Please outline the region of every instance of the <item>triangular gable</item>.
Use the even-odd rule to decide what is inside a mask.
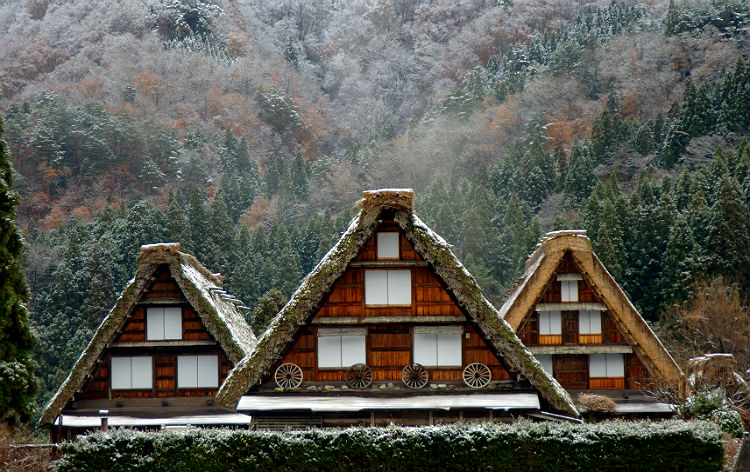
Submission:
[[[160,266],[167,265],[171,276],[210,334],[219,344],[231,362],[236,365],[241,359],[251,353],[256,343],[255,336],[235,304],[238,300],[234,299],[221,289],[221,275],[211,273],[192,256],[179,252],[179,243],[163,243],[143,246],[139,255],[137,271],[109,313],[101,323],[90,342],[73,367],[69,375],[45,409],[40,419],[40,424],[50,424],[59,412],[79,389],[85,385],[87,379],[96,368],[98,360],[104,351],[117,337],[143,295],[151,285]]]
[[[595,254],[585,230],[567,230],[548,233],[542,240],[533,254],[527,259],[525,272],[512,290],[500,311],[501,316],[507,321],[514,330],[518,330],[524,320],[533,312],[549,281],[553,277],[566,254],[570,255],[574,263],[580,270],[582,276],[605,306],[628,343],[632,346],[654,377],[667,385],[676,386],[682,393],[686,387],[684,374],[657,337]]]
[[[450,245],[423,223],[412,211],[414,195],[412,190],[386,189],[362,193],[364,198],[359,203],[363,210],[353,219],[348,229],[315,268],[306,277],[299,288],[260,338],[253,354],[245,359],[231,372],[218,393],[217,400],[230,408],[252,387],[270,374],[270,370],[293,341],[298,331],[319,308],[334,284],[345,272],[375,231],[381,212],[386,209],[393,210],[393,221],[404,234],[416,252],[429,263],[456,301],[481,331],[485,339],[490,343],[512,371],[525,376],[531,384],[556,411],[575,417],[579,416],[568,394],[543,368],[523,345],[510,327],[483,295],[475,280],[454,255]]]

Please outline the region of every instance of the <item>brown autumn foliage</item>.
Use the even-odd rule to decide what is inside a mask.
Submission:
[[[735,356],[739,373],[747,378],[747,371],[750,366],[750,309],[747,304],[740,296],[739,288],[723,279],[719,278],[711,281],[702,281],[695,284],[693,289],[694,297],[682,304],[673,306],[667,310],[661,323],[657,329],[660,337],[680,365],[684,368],[688,359],[707,353],[729,353]]]
[[[55,453],[55,446],[46,444],[31,444],[33,439],[33,435],[30,431],[19,428],[12,428],[0,422],[0,470],[8,472],[45,472],[50,470],[50,461],[53,457]]]

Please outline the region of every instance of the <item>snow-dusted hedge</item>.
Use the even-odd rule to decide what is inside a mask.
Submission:
[[[721,471],[723,454],[719,431],[713,423],[669,421],[665,422],[612,422],[589,425],[520,422],[512,425],[485,424],[414,428],[361,428],[277,432],[259,432],[232,430],[191,430],[179,432],[146,432],[118,431],[107,434],[97,433],[62,446],[64,456],[53,467],[58,472],[89,471],[349,471],[424,471],[447,470],[560,471]]]

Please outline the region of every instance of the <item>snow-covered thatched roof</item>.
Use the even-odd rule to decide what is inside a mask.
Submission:
[[[221,276],[210,272],[192,256],[179,251],[179,243],[160,243],[142,246],[135,276],[129,283],[109,313],[100,324],[92,340],[83,352],[67,377],[42,414],[39,424],[48,424],[53,422],[58,413],[84,384],[92,374],[102,353],[115,339],[144,293],[151,285],[160,266],[166,265],[172,277],[209,332],[217,341],[231,362],[236,365],[241,359],[251,353],[256,343],[255,336],[236,305],[236,301],[221,289]]]
[[[383,189],[363,192],[363,198],[358,202],[361,210],[338,241],[312,271],[308,274],[290,300],[276,316],[260,338],[254,352],[233,369],[219,391],[217,398],[224,406],[234,407],[240,397],[268,376],[272,368],[281,358],[286,348],[293,342],[298,331],[318,310],[335,283],[345,272],[349,264],[359,253],[366,241],[373,235],[381,213],[385,210],[392,212],[394,221],[418,253],[442,280],[466,316],[475,323],[512,372],[525,376],[551,407],[559,413],[576,417],[578,413],[566,391],[546,372],[482,293],[476,281],[451,251],[451,246],[422,222],[413,212],[414,192],[410,189]]]
[[[532,313],[548,282],[554,275],[565,254],[569,254],[580,270],[582,275],[603,303],[628,342],[654,377],[659,387],[676,389],[684,394],[686,387],[685,376],[677,364],[613,278],[595,254],[585,230],[565,230],[547,233],[527,260],[525,272],[511,291],[505,303],[500,309],[501,315],[516,331],[527,316]]]

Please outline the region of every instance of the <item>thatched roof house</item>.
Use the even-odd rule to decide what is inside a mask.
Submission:
[[[332,401],[330,397],[321,399],[320,394],[338,386],[321,386],[322,379],[341,379],[337,372],[324,369],[314,346],[320,347],[322,327],[339,326],[362,329],[362,362],[383,362],[384,356],[372,349],[386,350],[391,359],[402,359],[382,368],[374,366],[376,379],[400,379],[401,363],[415,362],[416,348],[412,343],[418,334],[456,329],[458,346],[463,345],[463,361],[480,349],[488,350],[485,358],[499,359],[510,376],[508,382],[516,385],[516,379],[524,379],[535,399],[538,392],[543,409],[572,417],[579,416],[569,395],[538,363],[483,294],[476,281],[454,255],[449,244],[429,228],[413,213],[414,195],[411,189],[382,189],[363,192],[363,198],[358,202],[361,210],[338,241],[310,273],[259,339],[256,349],[233,369],[217,395],[217,400],[227,407],[234,407],[244,394],[242,408],[252,413],[262,403],[264,407],[284,401],[278,394],[288,395],[285,388],[263,391],[280,363],[294,352],[305,371],[304,380],[312,379],[311,383],[290,392],[297,403],[303,406],[308,399],[316,405]],[[392,304],[387,300],[371,304],[367,276],[390,271],[396,272],[406,286],[404,301]],[[371,392],[359,392],[357,397],[345,397],[346,392],[338,391],[342,400],[350,399],[349,405],[359,402],[362,409],[390,408],[381,397],[376,404],[368,396]],[[381,233],[393,239],[393,250],[386,257],[379,253]],[[383,380],[378,395],[403,396],[409,393],[392,391],[396,386]],[[456,370],[460,382],[462,365],[443,370],[436,366],[433,371],[449,380]],[[451,396],[451,402],[468,401],[469,395]],[[402,402],[401,407],[408,409],[414,403]],[[367,354],[363,351],[367,336]],[[403,343],[396,347],[388,347],[397,342]],[[430,385],[436,389],[445,385]]]
[[[209,424],[222,423],[216,415],[226,411],[214,411],[213,398],[228,370],[253,351],[257,339],[240,311],[241,303],[221,288],[221,276],[210,272],[192,256],[181,252],[179,243],[162,243],[143,246],[140,252],[136,273],[98,329],[67,377],[42,414],[39,424],[86,428],[100,423],[98,409],[107,409],[123,423],[137,425],[144,422],[134,418],[146,416],[153,418],[151,423],[160,424],[156,417],[210,415]],[[230,424],[237,424],[238,417],[227,417]],[[200,424],[200,417],[192,417],[191,424]],[[178,371],[186,373],[182,379],[178,379]]]
[[[645,414],[656,406],[647,401],[636,406],[633,400],[639,390],[670,390],[680,396],[686,393],[686,383],[684,374],[657,337],[595,254],[585,230],[567,230],[548,233],[527,260],[524,274],[511,291],[499,312],[529,348],[568,390],[593,390],[619,398],[617,412],[637,413],[640,407]]]

